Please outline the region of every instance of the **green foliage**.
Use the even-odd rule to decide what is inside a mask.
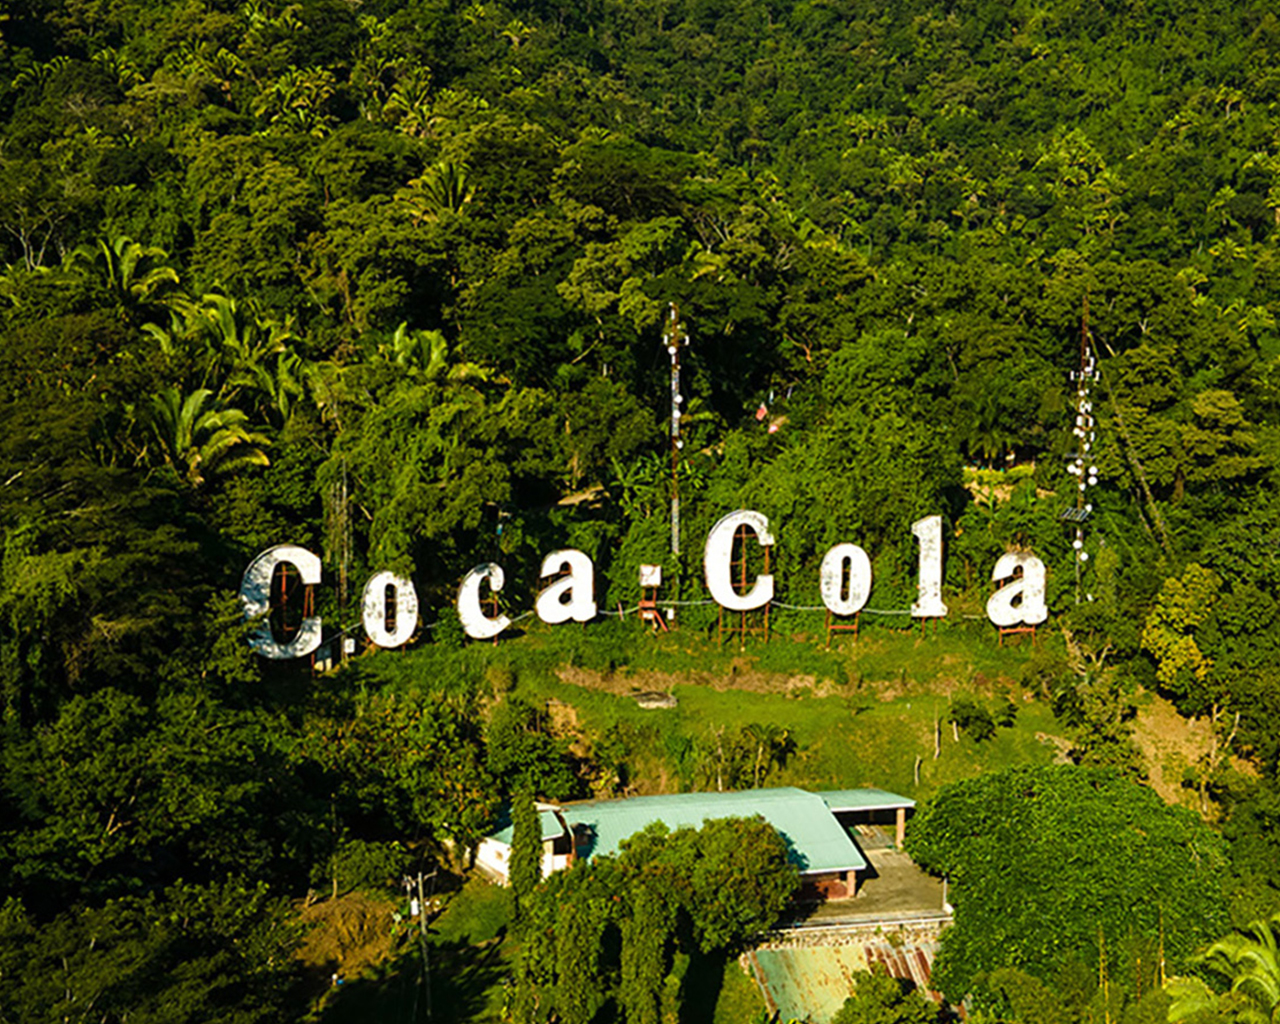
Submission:
[[[477,875],[469,879],[462,888],[451,897],[443,913],[432,924],[432,929],[442,942],[486,944],[503,933],[511,921],[512,905],[510,890],[492,884]]]
[[[785,843],[772,828],[747,819],[722,819],[706,823],[699,832],[697,854],[689,879],[695,909],[692,914],[694,929],[703,953],[722,948],[730,949],[770,927],[781,913],[797,883],[797,873],[786,861]]]
[[[510,792],[525,791],[551,799],[564,799],[572,795],[577,785],[565,742],[551,737],[546,713],[517,695],[500,702],[494,709],[486,730],[486,767]]]
[[[263,722],[254,715],[222,708],[198,692],[166,695],[153,708],[118,690],[107,689],[66,702],[55,720],[32,731],[28,740],[6,747],[3,763],[4,792],[17,811],[9,824],[4,867],[10,890],[28,893],[31,904],[77,893],[112,894],[135,891],[166,877],[168,864],[182,863],[187,873],[214,877],[233,868],[269,871],[272,865],[272,829],[260,820],[276,798],[259,771],[283,768],[283,760],[264,737]]]
[[[401,878],[410,861],[408,853],[399,842],[372,842],[350,838],[338,844],[328,868],[340,894],[353,888],[376,892],[398,889]]]
[[[1190,565],[1180,578],[1167,581],[1152,611],[1143,634],[1143,646],[1155,657],[1157,664],[1156,677],[1161,684],[1190,699],[1193,691],[1204,686],[1212,666],[1195,641],[1194,632],[1208,616],[1221,584],[1216,574],[1197,565]]]
[[[432,631],[432,635],[435,642],[445,649],[455,651],[461,649],[465,641],[465,633],[455,608],[451,607],[441,608],[438,614],[438,619]]]
[[[995,720],[987,709],[969,698],[958,698],[952,705],[949,720],[978,742],[991,739],[995,734],[996,727]]]
[[[618,1001],[627,1021],[636,1024],[659,1024],[670,954],[667,948],[673,937],[675,908],[653,884],[642,884],[634,887],[630,897],[630,913],[621,924],[620,978],[618,992]]]
[[[1025,1021],[1035,1020],[1050,1024],[1064,1024],[1070,1017],[1072,1010],[1061,995],[1039,978],[1016,968],[1005,967],[993,971],[982,980],[981,999],[996,1020]]]
[[[1235,773],[1225,773],[1212,783],[1216,797],[1226,812],[1222,833],[1230,842],[1233,867],[1240,884],[1233,908],[1233,921],[1238,924],[1268,916],[1280,907],[1277,881],[1272,867],[1280,850],[1280,796],[1271,780],[1247,778]]]
[[[5,890],[22,894],[36,938],[73,905],[82,923],[142,891],[254,870],[299,898],[341,851],[478,836],[502,794],[523,779],[547,796],[579,794],[586,773],[528,704],[561,662],[616,678],[627,664],[675,675],[738,671],[686,638],[717,627],[700,578],[698,540],[724,511],[750,504],[772,517],[779,632],[818,635],[817,564],[833,542],[860,542],[876,565],[872,609],[902,612],[914,597],[913,518],[946,516],[952,633],[974,665],[1012,676],[1020,663],[975,626],[997,554],[1028,545],[1047,562],[1050,608],[1085,653],[1035,674],[1060,723],[1038,705],[963,708],[967,735],[996,734],[922,761],[921,787],[1001,763],[1046,758],[1035,731],[1069,732],[1076,761],[1140,773],[1130,730],[1140,687],[1159,686],[1214,730],[1214,749],[1194,770],[1203,794],[1222,793],[1252,902],[1266,902],[1280,700],[1280,500],[1279,164],[1274,127],[1280,29],[1262,0],[1173,7],[950,8],[933,3],[595,5],[258,3],[64,2],[13,6],[0,45],[0,710],[4,731],[0,865]],[[869,612],[856,650],[775,643],[748,657],[832,695],[795,700],[682,685],[674,725],[653,725],[621,699],[583,696],[584,742],[603,790],[637,783],[659,767],[685,786],[763,785],[803,776],[914,781],[914,747],[930,752],[942,702],[921,689],[950,670]],[[331,632],[355,628],[359,583],[374,568],[414,572],[435,644],[367,659],[328,680],[247,656],[233,598],[239,569],[256,550],[283,541],[312,545],[325,560],[319,607]],[[529,662],[482,715],[489,645],[466,645],[450,605],[463,572],[491,560],[508,572],[501,602],[518,616],[539,586],[539,555],[576,546],[595,559],[600,608],[633,607],[638,564],[662,562],[680,633],[643,641],[631,620],[529,638]],[[1079,590],[1062,507],[1073,504],[1071,386],[1085,304],[1101,375],[1094,389],[1097,474]],[[659,322],[674,301],[691,340],[682,353],[681,556],[669,555],[668,381]],[[680,1001],[697,949],[664,945],[657,1009],[633,1001],[645,1020]],[[575,1020],[614,1010],[554,979],[547,990]],[[1248,757],[1262,776],[1257,793],[1228,795],[1227,754]],[[863,679],[896,680],[912,709],[849,691]],[[591,930],[574,922],[563,955],[585,957]],[[145,1017],[104,989],[102,1013]],[[48,1015],[53,996],[9,1016]]]
[[[514,794],[512,804],[512,816],[513,834],[510,867],[510,882],[514,899],[517,917],[521,914],[522,906],[541,879],[543,850],[541,829],[538,811],[532,790],[527,787],[521,787]]]
[[[280,1019],[288,1005],[297,968],[290,955],[299,940],[295,928],[285,923],[286,908],[262,886],[232,879],[213,886],[177,885],[155,895],[111,901],[99,908],[69,910],[39,928],[11,898],[0,912],[0,966],[7,981],[0,996],[0,1011],[8,1018],[34,1021],[60,1021],[91,1005],[97,1018],[151,1021],[225,1021],[237,1024]]]
[[[740,946],[775,922],[797,884],[796,869],[787,862],[784,843],[774,829],[759,819],[723,819],[706,822],[700,830],[683,829],[671,834],[658,823],[625,841],[617,858],[598,858],[553,875],[535,892],[529,903],[514,995],[517,1019],[534,1020],[550,1012],[568,1019],[587,1021],[607,998],[614,998],[627,1022],[656,1024],[679,1016],[685,974]]]
[[[488,825],[496,802],[495,787],[485,767],[479,737],[479,723],[465,703],[442,694],[366,694],[352,705],[320,708],[309,719],[292,752],[301,769],[321,771],[332,830],[348,818],[376,821],[393,836],[421,835],[424,830],[433,838],[467,842],[476,840]]]
[[[942,991],[955,999],[972,987],[979,972],[1001,966],[1017,967],[1044,979],[1076,959],[1088,966],[1114,954],[1119,944],[1130,939],[1162,940],[1171,969],[1186,964],[1198,945],[1219,930],[1224,919],[1225,848],[1220,838],[1186,811],[1165,806],[1154,793],[1102,770],[1071,767],[1012,769],[945,787],[913,820],[907,836],[907,851],[925,868],[950,877],[957,921],[945,936],[935,978]]]
[[[933,1024],[940,1019],[940,1010],[919,992],[911,989],[899,979],[890,977],[882,965],[877,964],[872,971],[856,971],[852,977],[853,994],[848,998],[832,1020],[832,1024]]]
[[[698,754],[700,758],[699,783],[715,790],[757,788],[768,779],[771,772],[785,768],[789,759],[796,753],[797,745],[787,729],[779,725],[751,722],[732,731],[721,725],[714,728],[700,741]]]
[[[1135,700],[1136,684],[1117,668],[1105,665],[1106,647],[1099,655],[1074,641],[1067,647],[1067,659],[1056,651],[1033,656],[1024,673],[1024,682],[1048,697],[1056,717],[1069,731],[1074,742],[1069,755],[1075,763],[1087,766],[1109,768],[1135,779],[1143,778],[1142,756],[1133,739],[1134,720],[1138,710]]]

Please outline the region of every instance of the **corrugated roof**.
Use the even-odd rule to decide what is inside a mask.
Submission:
[[[760,815],[788,841],[788,857],[803,874],[866,869],[867,863],[855,844],[818,795],[791,787],[723,793],[697,793],[596,801],[567,805],[562,809],[567,823],[575,833],[585,829],[593,839],[580,851],[587,857],[617,854],[621,842],[655,822],[661,822],[673,831],[682,827],[699,828],[706,820]]]
[[[907,808],[914,808],[916,805],[914,800],[886,791],[870,788],[824,791],[816,793],[831,811],[850,811]]]
[[[557,838],[564,834],[565,830],[555,812],[550,810],[540,810],[539,815],[542,841]],[[508,845],[512,844],[514,830],[507,812],[498,823],[502,826],[497,832],[491,834],[491,837]]]

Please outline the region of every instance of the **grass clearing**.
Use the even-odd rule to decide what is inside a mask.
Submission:
[[[431,924],[431,934],[442,942],[480,944],[486,943],[502,935],[511,924],[512,903],[510,890],[493,884],[475,874],[450,899],[443,912]]]
[[[1051,762],[1056,749],[1041,738],[1060,730],[1044,703],[1028,699],[1020,680],[1038,649],[1063,644],[1054,633],[1002,647],[990,627],[957,617],[927,631],[876,619],[858,637],[838,636],[829,651],[819,642],[775,634],[771,641],[716,642],[715,634],[686,628],[654,636],[635,619],[550,628],[537,624],[497,644],[476,642],[457,652],[432,647],[358,660],[349,671],[356,685],[431,690],[453,695],[468,692],[488,702],[508,690],[557,707],[556,726],[573,739],[576,754],[590,758],[596,740],[612,727],[625,738],[628,792],[650,793],[715,787],[717,772],[708,768],[720,736],[759,724],[785,729],[796,748],[783,765],[774,767],[760,784],[831,788],[873,784],[921,798],[947,782],[1014,764]],[[953,732],[948,723],[951,702],[963,696],[992,710],[1016,706],[1016,721],[983,743]],[[633,695],[650,691],[675,694],[677,708],[648,710],[639,707]]]
[[[798,748],[785,767],[770,774],[765,784],[828,788],[874,784],[916,797],[925,796],[944,783],[1012,764],[1050,762],[1055,750],[1036,734],[1053,734],[1058,727],[1046,705],[1019,698],[1014,726],[998,729],[992,740],[976,742],[961,732],[958,739],[947,721],[952,697],[964,695],[991,704],[1019,692],[1010,675],[1027,655],[1007,651],[974,665],[955,650],[947,650],[902,668],[886,682],[788,688],[782,679],[774,692],[707,685],[672,684],[678,707],[647,711],[622,693],[566,683],[556,676],[523,677],[519,687],[527,696],[569,704],[583,734],[593,736],[618,723],[633,737],[633,771],[639,791],[675,788],[671,782],[691,774],[681,763],[712,743],[717,729],[737,730],[754,723],[768,723],[787,730]],[[869,659],[886,665],[887,653],[882,648],[869,652]],[[916,757],[921,759],[916,782]]]

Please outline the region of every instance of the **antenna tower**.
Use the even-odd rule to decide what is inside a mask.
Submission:
[[[680,552],[680,520],[678,474],[680,457],[683,441],[680,436],[683,398],[680,389],[680,350],[689,345],[689,337],[680,320],[678,308],[675,303],[670,303],[667,317],[664,323],[662,342],[671,359],[670,398],[671,504],[671,553],[678,556]]]

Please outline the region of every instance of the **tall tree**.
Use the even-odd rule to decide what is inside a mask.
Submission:
[[[532,788],[526,785],[517,790],[512,801],[512,817],[513,833],[510,869],[510,882],[515,901],[517,919],[522,919],[525,903],[534,890],[541,878],[543,848],[540,819]]]

